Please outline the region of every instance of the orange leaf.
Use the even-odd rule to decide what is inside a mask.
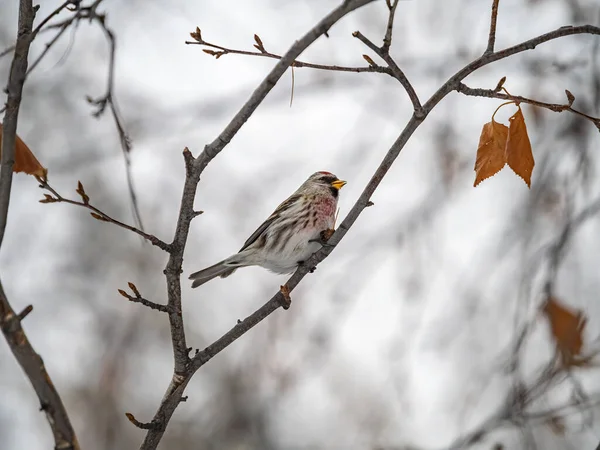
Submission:
[[[550,297],[543,306],[543,311],[549,320],[552,334],[557,348],[560,353],[562,362],[565,368],[573,366],[578,366],[576,357],[580,355],[583,344],[583,332],[587,320],[581,311],[572,312],[559,302],[557,299]]]
[[[508,127],[492,120],[483,126],[477,151],[476,161],[475,165],[476,177],[474,184],[475,187],[482,181],[494,175],[504,167],[505,163],[505,149],[507,141],[508,131]]]
[[[522,178],[529,187],[531,186],[531,176],[534,166],[534,160],[531,146],[523,114],[519,106],[517,111],[509,120],[508,138],[506,144],[506,162],[516,174]]]
[[[17,173],[22,172],[42,178],[46,180],[47,174],[47,170],[39,162],[25,143],[16,135],[15,152],[15,162],[13,166],[13,172]],[[0,123],[0,155],[1,153],[2,126]]]

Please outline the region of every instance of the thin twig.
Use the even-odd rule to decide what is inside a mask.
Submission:
[[[202,39],[199,28],[195,32],[189,33],[197,40],[193,41],[185,41],[185,44],[192,45],[199,45],[219,50],[217,51],[209,51],[205,50],[205,52],[217,58],[227,54],[232,54],[263,57],[280,60],[283,56],[263,50],[259,52],[233,49],[210,43]],[[392,76],[391,71],[384,67],[380,66],[354,67],[318,64],[296,60],[289,66],[297,68],[309,68],[321,70],[361,73],[384,73]]]
[[[40,22],[37,27],[34,28],[31,35],[31,39],[33,40],[46,24],[53,18],[57,15],[64,9],[66,9],[71,3],[72,5],[72,0],[67,0],[59,6]],[[0,58],[11,53],[15,49],[15,45],[13,44],[1,52],[0,53]],[[31,67],[28,72],[28,74],[31,70]]]
[[[367,38],[359,31],[355,31],[352,35],[365,44],[387,63],[393,77],[399,81],[406,91],[413,105],[415,115],[419,118],[423,118],[423,109],[418,96],[414,88],[404,73],[389,54],[383,47],[377,47],[372,41]]]
[[[600,118],[595,118],[571,107],[572,100],[568,99],[568,103],[564,104],[556,104],[543,102],[528,98],[504,93],[489,89],[471,88],[462,83],[458,83],[457,91],[465,95],[479,97],[494,98],[513,101],[516,103],[525,103],[551,110],[551,111],[558,112],[568,111],[572,113],[580,116],[590,121],[600,130]]]
[[[20,314],[15,314],[0,282],[0,327],[13,354],[35,390],[52,431],[56,448],[79,450],[79,444],[63,403],[48,374],[41,358],[32,347],[21,325],[21,321],[28,315],[32,308],[27,306]],[[17,38],[8,83],[8,98],[3,123],[2,141],[0,145],[2,149],[0,175],[0,246],[3,239],[6,227],[11,188],[19,110],[28,66],[28,55],[33,36],[33,24],[37,8],[33,7],[32,0],[20,0]]]
[[[131,301],[135,303],[139,303],[154,310],[167,313],[171,311],[168,305],[162,305],[146,299],[142,297],[140,293],[135,284],[129,282],[128,285],[134,295],[132,296],[122,289],[118,289],[119,294]]]
[[[395,13],[399,0],[385,0],[389,10],[388,21],[386,31],[381,49],[384,54],[388,54],[392,43],[393,25],[394,21]]]
[[[490,26],[487,46],[484,54],[489,54],[494,52],[495,41],[496,37],[496,28],[498,12],[499,0],[492,0],[492,6],[491,13]]]
[[[153,235],[145,232],[133,226],[124,223],[115,219],[91,204],[87,201],[79,201],[66,198],[57,192],[53,187],[49,185],[48,181],[38,178],[41,188],[51,192],[52,196],[49,195],[40,202],[48,203],[61,202],[83,207],[89,210],[93,213],[92,216],[98,220],[109,222],[127,230],[134,232],[154,245],[165,251],[170,251],[170,245]]]
[[[96,99],[88,98],[89,102],[97,107],[94,116],[98,117],[102,115],[108,105],[118,132],[121,147],[125,163],[126,175],[127,184],[135,223],[139,229],[144,230],[143,224],[133,180],[130,151],[131,153],[131,140],[125,129],[124,123],[118,108],[114,94],[114,81],[115,67],[116,45],[116,37],[110,28],[108,28],[105,22],[105,15],[101,15],[94,12],[94,14],[90,16],[90,20],[95,20],[102,29],[106,37],[110,47],[107,83],[106,91],[104,95]],[[96,8],[101,0],[97,0],[94,9]]]

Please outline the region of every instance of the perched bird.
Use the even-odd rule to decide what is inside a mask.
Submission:
[[[232,274],[237,268],[249,266],[260,266],[277,273],[285,274],[292,272],[322,246],[322,237],[321,233],[334,228],[339,191],[346,183],[330,172],[323,171],[312,174],[291,196],[278,206],[270,216],[246,241],[239,252],[210,267],[191,274],[189,278],[193,280],[192,288],[197,287],[218,276],[224,278]]]

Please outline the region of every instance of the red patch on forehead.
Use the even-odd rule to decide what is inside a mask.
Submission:
[[[329,175],[333,176],[333,174],[329,172],[325,171],[319,171],[318,173],[325,175]]]

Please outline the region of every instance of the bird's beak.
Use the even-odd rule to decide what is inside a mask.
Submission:
[[[347,184],[347,182],[342,180],[337,180],[331,183],[332,187],[333,187],[339,190],[340,189],[346,184]]]

